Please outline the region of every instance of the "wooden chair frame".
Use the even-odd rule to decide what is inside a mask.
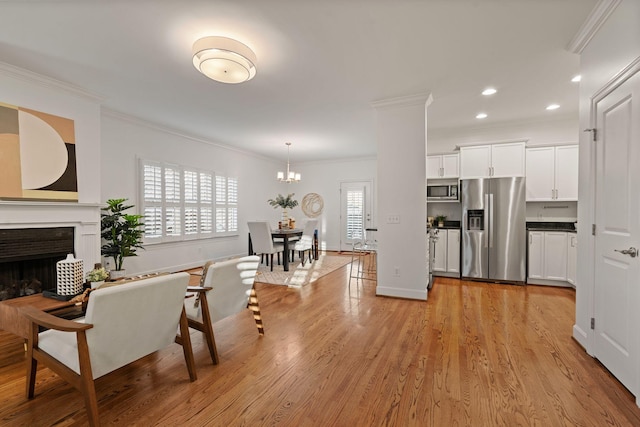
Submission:
[[[30,306],[22,308],[23,315],[31,321],[27,350],[27,371],[26,392],[28,400],[34,398],[35,392],[35,385],[38,362],[42,362],[83,394],[90,426],[99,426],[99,421],[97,399],[86,335],[86,330],[93,328],[92,324],[81,323],[56,317]],[[76,333],[80,371],[80,375],[38,347],[38,338],[39,326],[60,331]],[[188,327],[188,323],[185,311],[183,307],[179,325],[182,338],[180,339],[191,383],[197,378]]]

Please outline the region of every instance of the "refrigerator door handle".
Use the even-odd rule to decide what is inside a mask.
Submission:
[[[489,195],[485,193],[484,198],[484,218],[488,219],[490,210],[489,207]],[[489,241],[491,234],[491,228],[489,227],[485,227],[484,233],[488,233],[488,238],[484,239],[484,246],[485,248],[489,246]]]
[[[489,243],[489,247],[492,248],[493,246],[494,225],[493,216],[494,205],[493,202],[493,193],[489,194],[489,202],[488,206],[489,212],[489,233],[488,237]]]

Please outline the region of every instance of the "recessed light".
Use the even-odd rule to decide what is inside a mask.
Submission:
[[[486,88],[481,94],[486,96],[495,94],[498,91],[494,88]]]
[[[485,113],[480,113],[476,115],[476,118],[479,119],[483,119],[487,117],[487,114]]]
[[[581,75],[577,75],[575,76],[570,80],[573,82],[580,82],[581,80]]]
[[[551,104],[546,107],[547,110],[554,110],[559,108],[560,106],[557,104]]]

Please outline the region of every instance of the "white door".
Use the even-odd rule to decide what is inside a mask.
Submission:
[[[353,243],[362,240],[364,229],[373,226],[371,187],[371,182],[367,181],[362,181],[358,182],[344,182],[340,184],[341,201],[340,220],[341,227],[340,248],[341,251],[351,251]]]
[[[640,210],[638,184],[640,180],[640,86],[640,73],[637,73],[622,84],[595,102],[595,127],[598,131],[596,146],[596,207],[595,211],[596,231],[595,243],[594,336],[594,354],[635,396],[639,398],[640,335],[637,328],[640,323],[640,259],[618,251],[640,247],[639,218]]]

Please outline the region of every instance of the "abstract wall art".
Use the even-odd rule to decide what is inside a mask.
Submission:
[[[0,199],[22,199],[78,201],[78,194],[74,121],[69,119],[21,107],[0,103]]]

